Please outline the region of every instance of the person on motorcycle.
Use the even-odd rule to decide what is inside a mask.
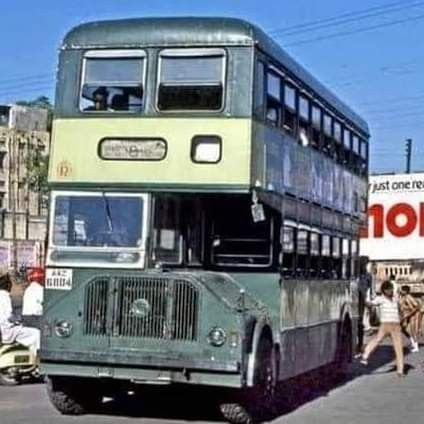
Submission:
[[[32,327],[25,327],[14,319],[10,292],[12,287],[12,283],[9,274],[7,273],[0,277],[0,327],[1,339],[3,343],[10,344],[16,342],[28,347],[32,354],[36,356],[40,346],[40,330]]]
[[[32,327],[40,328],[40,321],[43,311],[43,302],[44,282],[45,276],[43,268],[37,267],[29,269],[28,278],[29,284],[24,293],[23,298],[22,318],[25,325]]]

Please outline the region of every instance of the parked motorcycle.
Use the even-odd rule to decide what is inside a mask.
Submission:
[[[28,348],[17,343],[5,344],[0,342],[0,385],[11,386],[19,384],[25,379],[36,380],[40,379],[39,370],[36,357],[30,352]]]

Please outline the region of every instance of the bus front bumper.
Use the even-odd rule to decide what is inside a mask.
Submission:
[[[240,388],[244,386],[240,363],[236,361],[220,361],[212,359],[192,359],[160,357],[156,354],[151,356],[144,354],[138,355],[125,354],[125,357],[101,352],[84,353],[76,352],[68,352],[41,351],[41,372],[45,375],[75,376],[89,378],[104,378],[131,381],[136,384],[166,384],[179,383]]]

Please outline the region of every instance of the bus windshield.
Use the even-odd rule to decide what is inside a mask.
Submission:
[[[113,195],[100,194],[96,195],[56,195],[54,206],[52,236],[53,246],[60,248],[75,247],[84,248],[138,248],[142,246],[144,201],[143,197],[135,196]]]

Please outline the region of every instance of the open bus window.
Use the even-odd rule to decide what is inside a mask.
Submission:
[[[344,153],[342,135],[342,128],[341,123],[335,120],[334,123],[334,133],[335,149],[335,153],[336,159],[338,163],[343,164],[344,162]]]
[[[323,149],[324,153],[331,157],[332,157],[333,153],[333,122],[332,117],[326,114],[324,114],[323,123],[324,141],[323,145]]]
[[[333,272],[333,277],[336,278],[341,278],[342,270],[342,262],[341,239],[338,237],[333,237],[332,240],[332,245],[333,267],[334,265]]]
[[[282,227],[281,239],[282,249],[282,274],[284,278],[289,278],[294,277],[295,273],[296,246],[296,228],[286,225]]]
[[[310,275],[314,278],[319,277],[320,257],[320,234],[311,231],[310,236]]]
[[[342,245],[342,256],[343,260],[342,267],[342,278],[345,279],[349,279],[351,276],[351,271],[350,250],[350,240],[345,238],[343,238]]]
[[[296,131],[296,122],[297,118],[296,105],[296,89],[292,86],[288,84],[285,84],[284,89],[284,102],[285,106],[284,111],[284,128],[289,132],[294,134]]]
[[[312,109],[312,147],[313,147],[318,150],[320,148],[321,142],[322,117],[322,110],[317,106],[313,106]]]
[[[114,56],[108,57],[97,52],[93,52],[84,58],[84,69],[81,93],[80,106],[81,110],[87,112],[137,112],[141,111],[143,104],[143,83],[145,63],[145,57],[118,57]]]
[[[299,140],[301,145],[306,146],[311,144],[311,136],[310,107],[310,103],[309,99],[302,95],[300,95],[299,98]]]
[[[280,119],[282,106],[281,98],[282,92],[281,90],[282,84],[281,78],[273,72],[267,72],[267,87],[266,110],[266,119],[271,125],[275,126],[279,126]]]
[[[309,231],[301,229],[297,231],[297,268],[296,273],[298,277],[308,278],[309,274]]]
[[[158,109],[164,111],[201,110],[219,110],[223,107],[224,77],[224,61],[225,57],[223,51],[206,52],[189,54],[189,52],[182,50],[168,50],[161,53],[159,68]]]
[[[331,256],[331,236],[324,234],[321,238],[321,277],[327,279],[332,277],[333,263]]]
[[[273,248],[272,244],[273,224],[273,220],[269,217],[264,221],[255,223],[252,218],[250,205],[246,202],[234,202],[226,206],[220,213],[215,215],[212,223],[211,244],[211,261],[213,265],[235,267],[268,267],[272,265],[273,259]]]

